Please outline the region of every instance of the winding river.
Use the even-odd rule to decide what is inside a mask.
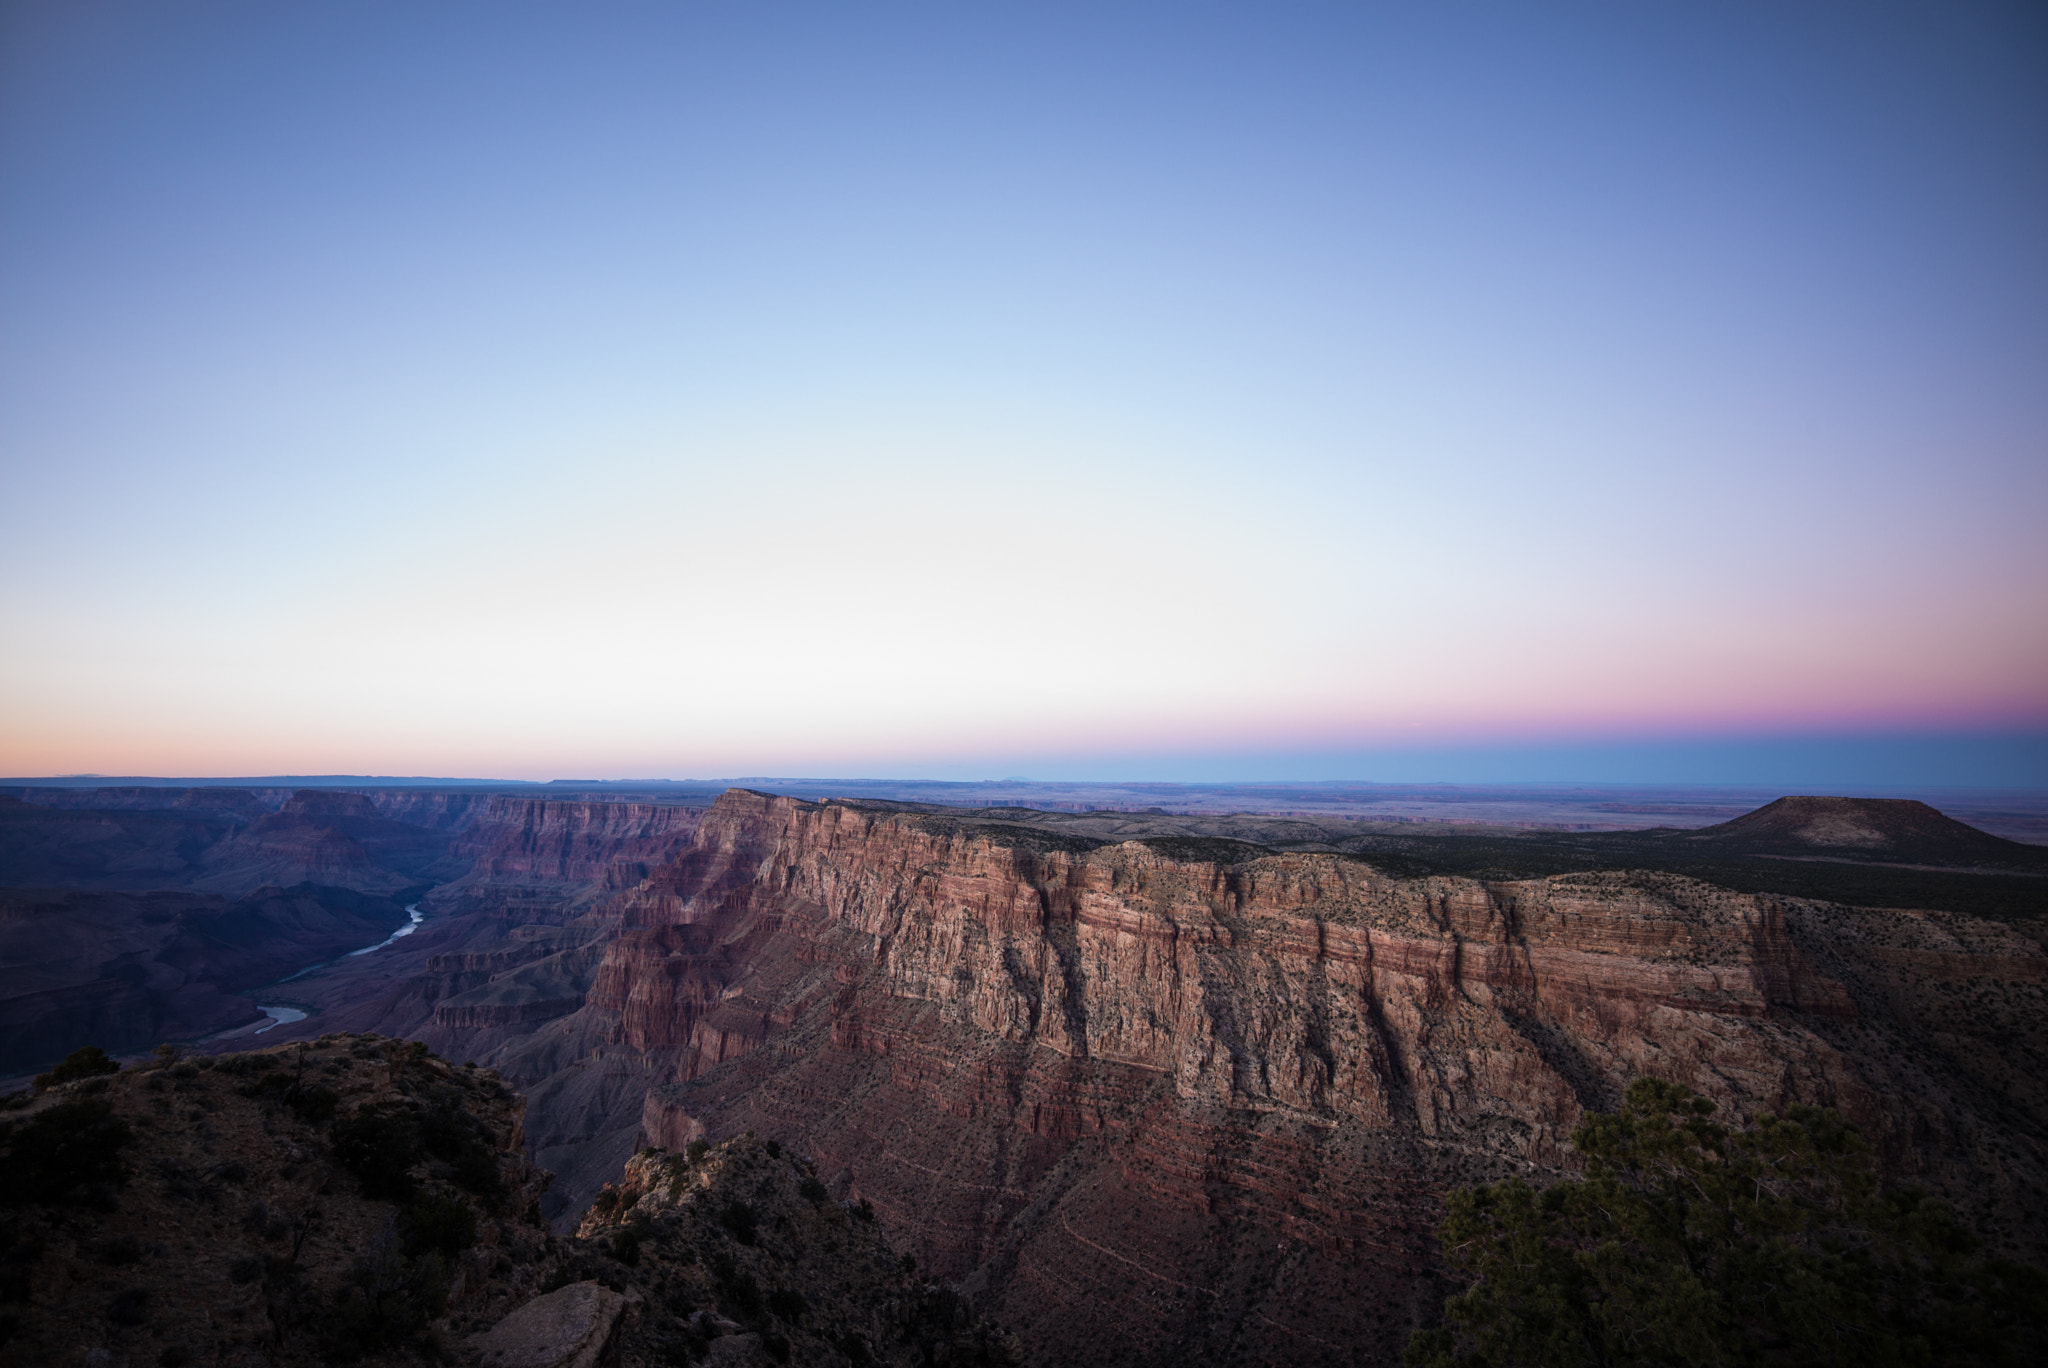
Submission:
[[[281,986],[348,959],[374,953],[415,932],[425,920],[417,902],[405,907],[409,920],[380,942],[306,967],[268,986]],[[258,1003],[259,1008],[270,1020],[252,1030],[247,1026],[237,1027],[207,1038],[217,1040],[245,1034],[260,1035],[278,1026],[305,1020],[308,1013],[301,1009],[280,1005],[265,1005]]]

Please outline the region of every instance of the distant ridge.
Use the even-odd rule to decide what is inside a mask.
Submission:
[[[1830,855],[1917,863],[2029,865],[2042,864],[2044,852],[2037,847],[2003,839],[1953,819],[1918,800],[1788,795],[1736,819],[1685,834],[1686,842],[1714,843],[1735,854]]]

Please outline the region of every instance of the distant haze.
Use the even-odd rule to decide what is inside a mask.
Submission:
[[[2048,19],[2039,5],[410,5],[25,3],[0,7],[0,773],[987,777],[2048,785]]]

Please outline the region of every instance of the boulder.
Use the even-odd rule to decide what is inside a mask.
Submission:
[[[627,1305],[627,1298],[588,1281],[568,1285],[525,1304],[490,1330],[470,1339],[486,1368],[594,1368],[604,1356]]]

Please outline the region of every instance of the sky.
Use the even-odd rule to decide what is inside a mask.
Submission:
[[[2048,12],[2029,4],[434,4],[13,1],[0,6],[0,773],[1182,778],[1906,781],[2048,786]]]

